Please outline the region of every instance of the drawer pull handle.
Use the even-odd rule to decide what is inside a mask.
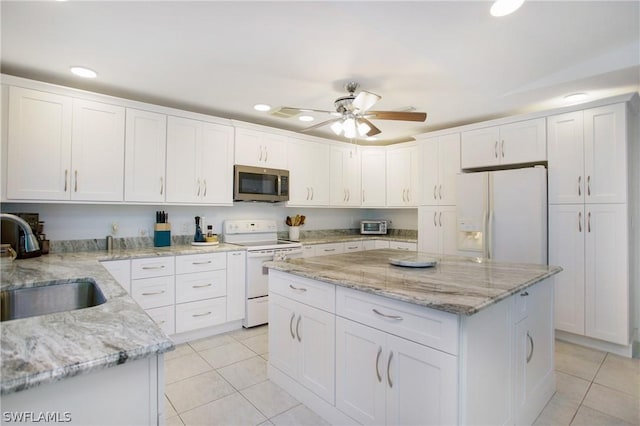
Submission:
[[[295,339],[295,335],[293,329],[293,321],[295,317],[295,313],[292,313],[292,315],[290,321],[290,332],[292,339],[296,340]]]
[[[193,265],[203,265],[210,264],[213,262],[210,260],[206,261],[202,261],[196,262],[192,262]]]
[[[158,266],[143,266],[142,269],[145,270],[151,270],[164,269],[165,267],[165,265],[162,265]]]
[[[301,342],[301,337],[299,329],[301,320],[301,316],[299,316],[296,325],[296,333],[298,342]]]
[[[144,296],[146,296],[159,295],[165,293],[165,290],[160,290],[162,291],[156,292],[143,293],[140,295]]]
[[[237,256],[242,255],[242,252],[234,252],[230,254],[233,256]]]
[[[203,288],[210,287],[213,285],[210,283],[202,285],[195,285],[191,287],[193,288]]]
[[[379,360],[382,353],[382,348],[380,345],[376,358],[376,366],[375,364],[376,369],[376,373],[379,384],[380,383],[382,382],[382,378],[380,373],[379,370]]]
[[[337,249],[334,248],[330,249],[322,249],[326,252],[332,252],[336,250]]]
[[[394,387],[393,386],[393,383],[391,379],[390,370],[390,368],[393,356],[393,351],[390,351],[387,367],[387,380],[390,388]]]
[[[208,312],[200,314],[192,314],[192,317],[200,317],[209,315],[213,312],[209,311]]]
[[[371,310],[376,314],[385,318],[400,321],[404,319],[400,316],[394,315],[390,315],[379,312],[378,310],[374,308],[374,309]]]
[[[306,290],[308,289],[301,287],[296,287],[290,284],[289,287],[294,290],[304,292],[308,291]]]
[[[530,295],[529,294],[527,291],[524,291],[524,292],[519,295],[523,297]]]
[[[354,250],[358,248],[358,246],[351,246],[347,247],[347,249]]]

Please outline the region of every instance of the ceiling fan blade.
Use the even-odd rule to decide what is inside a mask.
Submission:
[[[420,121],[425,122],[428,113],[420,112],[411,112],[389,111],[368,111],[365,115],[366,118],[373,119],[391,120],[412,121]]]
[[[368,138],[369,137],[374,136],[381,133],[381,130],[378,128],[370,121],[365,118],[362,117],[358,119],[358,120],[367,124],[370,128],[370,129],[367,133]]]
[[[342,117],[338,118],[336,118],[328,120],[300,130],[302,132],[307,132],[315,129],[332,123],[337,121],[341,121]]]
[[[355,112],[364,113],[369,109],[377,102],[381,99],[381,96],[370,92],[365,91],[361,91],[352,102],[352,110]]]

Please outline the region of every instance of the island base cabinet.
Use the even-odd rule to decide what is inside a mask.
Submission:
[[[335,360],[334,356],[335,340],[335,315],[292,300],[274,293],[269,294],[269,332],[270,364],[289,376],[326,401],[333,404],[335,399]]]
[[[153,425],[164,424],[164,372],[163,355],[129,362],[94,372],[72,377],[56,382],[2,396],[2,423],[37,424],[44,423],[48,424],[55,423],[84,426],[95,425]],[[41,415],[51,416],[48,420],[38,419]],[[26,415],[35,416],[28,419]]]
[[[336,321],[336,407],[362,424],[382,424],[405,425],[413,424],[428,425],[457,424],[457,357],[445,353],[343,318],[338,317]]]

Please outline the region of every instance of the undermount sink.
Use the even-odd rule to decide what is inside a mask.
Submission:
[[[59,283],[54,282],[38,286],[0,291],[0,321],[5,321],[81,309],[100,305],[106,302],[104,295],[95,282],[89,279],[80,279],[74,281]]]

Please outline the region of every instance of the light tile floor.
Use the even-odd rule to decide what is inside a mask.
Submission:
[[[326,425],[327,423],[293,397],[267,379],[268,341],[268,326],[244,329],[181,345],[165,355],[165,411],[168,425]],[[556,341],[556,353],[557,391],[538,418],[534,425],[640,425],[640,361],[559,341]]]

